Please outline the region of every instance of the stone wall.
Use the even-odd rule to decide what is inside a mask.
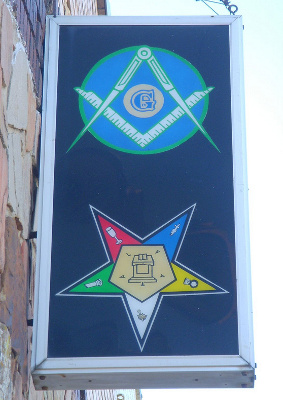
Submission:
[[[39,144],[41,121],[41,103],[43,64],[43,47],[46,12],[53,12],[53,2],[49,0],[0,0],[0,400],[74,400],[88,398],[99,399],[99,395],[93,391],[35,391],[31,376],[30,364],[32,337],[34,279],[36,247],[36,238],[34,222],[35,202],[38,184]],[[86,6],[75,10],[86,13],[91,10],[106,9],[103,1],[98,8],[95,0],[77,0],[77,5]],[[115,398],[117,391],[104,391],[104,398]],[[64,3],[75,5],[75,0]],[[125,395],[126,400],[130,392]]]
[[[40,114],[37,110],[37,101],[36,90],[30,65],[24,44],[18,29],[18,24],[9,4],[1,0],[0,5],[1,32],[0,69],[1,78],[0,95],[0,188],[0,286],[0,315],[1,353],[0,398],[22,399],[22,392],[27,393],[30,384],[29,379],[29,365],[31,329],[28,325],[28,321],[31,310],[29,303],[29,283],[31,274],[30,261],[31,248],[32,244],[29,235],[32,224],[32,212],[34,200],[34,188],[37,184],[35,171],[38,157],[37,152],[40,129]]]
[[[35,195],[37,186],[38,144],[40,132],[41,116],[40,111],[42,80],[39,76],[42,72],[39,57],[43,57],[42,49],[44,27],[34,28],[41,22],[37,11],[37,23],[26,18],[28,9],[21,15],[21,8],[26,2],[15,1],[7,2],[0,0],[1,39],[0,44],[0,187],[0,365],[0,399],[11,400],[44,398],[31,393],[35,393],[30,375],[30,364],[32,329],[31,323],[33,316],[32,291],[34,267],[35,241],[29,236],[32,230]],[[37,48],[35,57],[29,60],[29,53]],[[35,5],[40,2],[29,2],[30,6]],[[28,34],[30,41],[27,47],[27,38]],[[40,28],[41,35],[35,30]],[[37,43],[32,42],[38,36]],[[19,26],[25,29],[20,31]]]
[[[60,15],[94,15],[98,13],[97,10],[97,1],[91,0],[59,0],[58,5],[59,5],[59,9],[58,10]]]
[[[43,44],[45,32],[45,28],[46,8],[45,4],[49,1],[39,0],[5,0],[10,6],[16,21],[23,40],[24,41],[27,54],[35,85],[34,89],[40,102],[41,99],[43,74]]]

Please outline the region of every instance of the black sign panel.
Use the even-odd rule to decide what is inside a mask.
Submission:
[[[229,26],[182,26],[94,25],[90,26],[60,26],[59,48],[52,241],[50,303],[48,341],[48,357],[184,356],[199,355],[239,355],[235,259],[235,241],[230,69]]]

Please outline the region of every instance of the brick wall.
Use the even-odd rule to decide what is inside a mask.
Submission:
[[[105,15],[107,14],[106,1],[107,0],[97,0],[97,5],[98,15]]]
[[[43,46],[45,31],[45,26],[46,8],[44,0],[10,0],[9,2],[12,8],[13,14],[15,17],[20,31],[26,47],[27,53],[35,84],[36,93],[40,101],[42,90],[43,56]]]
[[[54,8],[54,0],[11,0],[7,2],[11,7],[26,47],[35,85],[36,92],[40,105],[41,100],[43,77],[43,56],[44,48],[45,22],[46,14],[53,14]],[[55,7],[56,7],[56,14],[61,15],[106,15],[106,4],[105,0],[59,0]]]
[[[1,368],[0,373],[0,399],[10,400],[27,398],[27,394],[30,390],[30,361],[32,328],[27,321],[32,318],[32,306],[30,302],[31,265],[31,257],[34,245],[29,237],[32,226],[33,218],[34,194],[37,185],[38,142],[40,131],[41,114],[38,110],[39,103],[32,67],[28,60],[27,49],[18,28],[19,8],[16,16],[14,12],[15,2],[7,2],[0,0],[1,39],[0,44],[0,162],[0,334],[1,338],[0,347]],[[27,27],[27,22],[21,17],[21,25]],[[20,2],[17,7],[22,7]]]

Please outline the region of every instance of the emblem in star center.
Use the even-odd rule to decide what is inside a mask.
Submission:
[[[172,296],[206,294],[219,294],[228,292],[219,286],[203,277],[187,266],[182,265],[178,260],[178,256],[188,229],[195,207],[193,205],[145,237],[141,238],[91,205],[90,208],[106,255],[107,261],[89,274],[61,291],[57,295],[74,296],[85,296],[114,297],[121,298],[123,302],[139,346],[142,351],[150,335],[150,331],[164,296]]]

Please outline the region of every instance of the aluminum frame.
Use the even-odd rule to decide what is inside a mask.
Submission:
[[[42,120],[41,155],[39,202],[36,284],[35,291],[35,312],[33,338],[32,373],[36,389],[95,389],[123,387],[128,388],[191,388],[254,387],[254,359],[251,289],[248,210],[248,188],[247,179],[245,125],[243,69],[242,36],[242,18],[237,16],[185,17],[55,17],[47,16]],[[230,47],[232,111],[233,153],[235,217],[237,279],[239,356],[216,356],[148,357],[144,356],[132,357],[47,358],[50,289],[49,285],[51,268],[52,215],[56,129],[56,115],[59,43],[59,30],[61,25],[230,25]]]

